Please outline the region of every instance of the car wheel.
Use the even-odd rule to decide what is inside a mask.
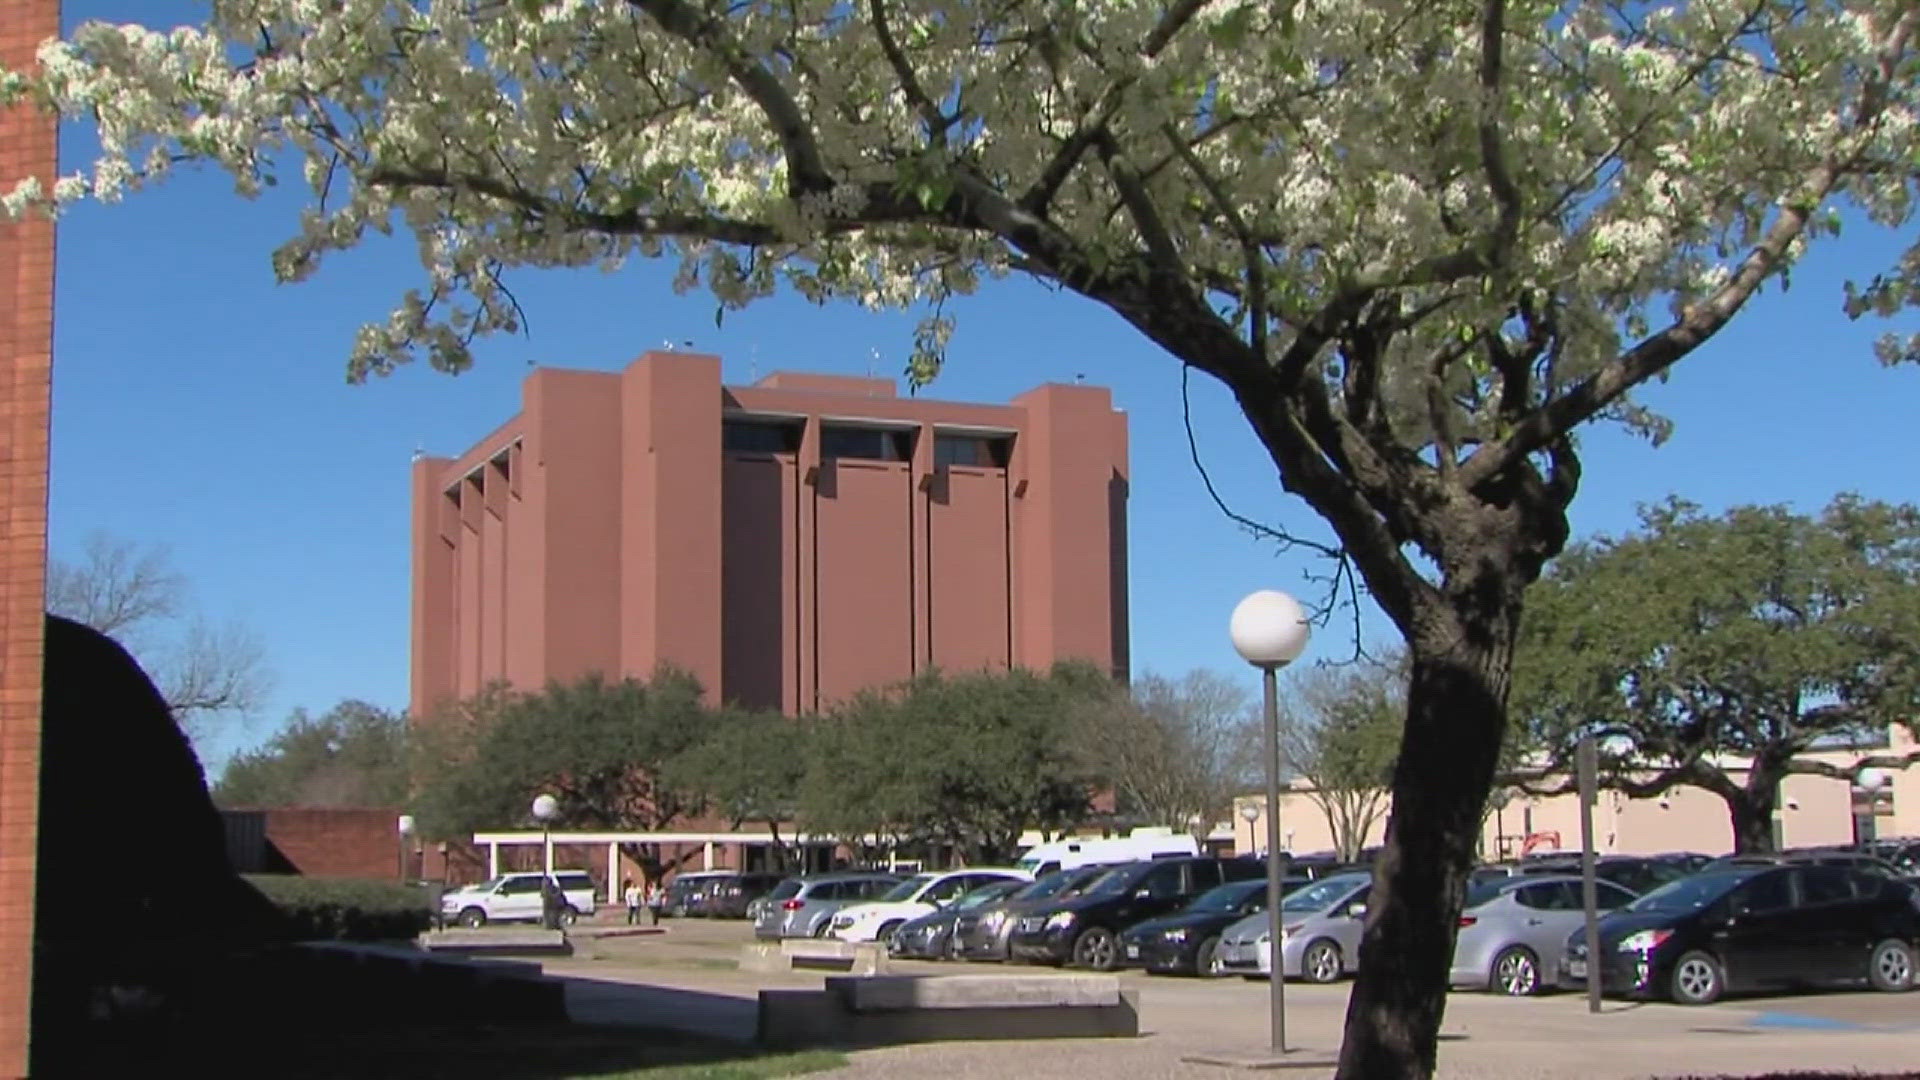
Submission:
[[[485,911],[478,907],[469,907],[461,911],[457,921],[464,927],[476,929],[486,925],[487,919]]]
[[[1217,978],[1225,973],[1219,964],[1217,954],[1220,941],[1220,937],[1216,935],[1203,940],[1196,950],[1194,963],[1195,975],[1204,978]]]
[[[1691,1005],[1706,1005],[1718,1000],[1724,991],[1724,980],[1719,963],[1707,953],[1695,951],[1684,954],[1675,964],[1670,979],[1670,995],[1676,1003]]]
[[[811,930],[811,937],[818,939],[825,939],[830,935],[831,925],[831,918],[824,918]]]
[[[1510,996],[1530,996],[1539,992],[1540,980],[1538,959],[1532,951],[1524,947],[1514,946],[1501,951],[1493,962],[1490,990]]]
[[[892,921],[883,924],[879,929],[874,940],[884,945],[889,944],[893,935],[902,925],[902,921]]]
[[[1114,935],[1103,928],[1093,927],[1084,931],[1076,938],[1072,950],[1072,961],[1076,966],[1097,971],[1111,971],[1117,966],[1118,952]]]
[[[1343,965],[1339,946],[1333,942],[1323,939],[1311,943],[1302,955],[1302,975],[1307,982],[1323,984],[1335,982],[1343,972]]]
[[[1915,957],[1913,948],[1905,942],[1897,939],[1889,939],[1876,945],[1872,954],[1869,970],[1869,980],[1874,989],[1885,992],[1903,992],[1913,989],[1915,984]]]
[[[565,907],[558,913],[557,920],[560,927],[567,928],[572,927],[578,921],[578,911],[570,905]]]

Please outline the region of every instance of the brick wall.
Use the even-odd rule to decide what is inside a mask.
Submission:
[[[274,869],[306,876],[395,879],[401,870],[397,829],[398,809],[265,809],[264,836],[270,848],[269,863],[274,861],[274,852],[284,862]],[[417,860],[409,858],[409,873]]]
[[[53,229],[50,223],[0,224],[0,1078],[26,1075],[38,794],[52,312]],[[50,186],[55,166],[55,125],[49,118],[18,109],[0,113],[0,186],[11,188],[19,178],[35,174]],[[0,0],[0,68],[30,67],[37,44],[59,32],[59,0]]]

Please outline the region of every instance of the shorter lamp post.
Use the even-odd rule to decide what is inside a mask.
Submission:
[[[541,823],[543,833],[544,873],[550,877],[553,873],[553,848],[550,829],[552,820],[558,815],[558,801],[553,795],[544,793],[537,796],[532,802],[531,811],[533,817]]]
[[[1230,620],[1230,636],[1237,653],[1262,671],[1265,742],[1268,943],[1270,959],[1270,1035],[1272,1052],[1286,1054],[1281,898],[1285,867],[1279,818],[1279,743],[1277,689],[1277,671],[1302,655],[1310,634],[1306,613],[1294,598],[1283,592],[1265,589],[1248,595],[1235,607]]]
[[[1251,802],[1242,805],[1239,809],[1239,815],[1247,826],[1247,849],[1249,853],[1257,854],[1259,849],[1255,824],[1261,813],[1259,806]]]
[[[407,877],[407,868],[406,853],[409,840],[415,832],[416,826],[414,817],[409,814],[403,814],[398,817],[396,825],[398,841],[398,878],[404,882]]]

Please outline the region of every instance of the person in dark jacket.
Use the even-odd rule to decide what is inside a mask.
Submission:
[[[548,875],[543,877],[541,886],[542,900],[542,923],[544,927],[551,930],[560,928],[560,918],[565,903],[564,896],[554,877]]]

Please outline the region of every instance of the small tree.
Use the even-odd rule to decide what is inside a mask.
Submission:
[[[714,713],[699,742],[670,761],[664,770],[667,781],[698,801],[707,812],[722,815],[733,829],[750,822],[765,824],[773,839],[773,853],[785,863],[791,863],[789,848],[781,839],[781,824],[794,820],[815,726],[807,719],[792,719],[779,713],[726,707]]]
[[[337,808],[341,807],[398,807],[405,803],[409,794],[407,725],[405,717],[362,701],[350,700],[341,702],[317,718],[297,709],[283,729],[262,747],[230,758],[211,794],[222,806]]]
[[[1356,860],[1372,827],[1386,810],[1387,790],[1398,755],[1405,712],[1406,669],[1403,660],[1396,661],[1343,667],[1319,666],[1297,675],[1292,699],[1301,705],[1300,714],[1283,727],[1282,753],[1285,767],[1312,785],[1308,796],[1324,813],[1341,860]]]
[[[1726,801],[1737,851],[1771,851],[1780,780],[1796,772],[1849,779],[1870,767],[1905,767],[1920,754],[1863,754],[1838,764],[1805,756],[1814,750],[1879,743],[1892,723],[1912,727],[1920,702],[1920,511],[1840,496],[1818,518],[1798,515],[1783,507],[1737,507],[1715,518],[1678,499],[1642,511],[1640,534],[1578,543],[1557,560],[1530,600],[1517,669],[1516,705],[1547,754],[1546,769],[1565,777],[1579,738],[1595,738],[1606,784],[1640,798],[1683,784],[1709,790]]]
[[[1146,823],[1182,830],[1210,826],[1227,815],[1233,795],[1258,774],[1258,724],[1245,687],[1216,672],[1198,668],[1177,680],[1149,674],[1135,681],[1130,695],[1115,693],[1093,701],[1078,712],[1075,739],[1090,768],[1114,790],[1117,813]]]

